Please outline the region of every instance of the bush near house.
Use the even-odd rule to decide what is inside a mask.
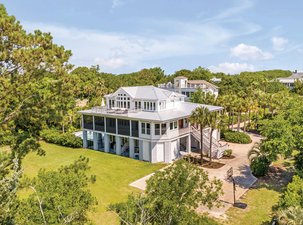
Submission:
[[[232,149],[228,149],[224,151],[223,154],[224,157],[231,157],[232,155]]]
[[[251,143],[252,140],[251,139],[248,134],[241,132],[234,131],[228,130],[222,132],[222,137],[225,141],[235,143],[246,144]]]
[[[81,148],[82,146],[82,140],[80,137],[76,137],[74,134],[70,133],[62,133],[56,130],[52,129],[47,129],[49,130],[44,130],[40,132],[40,137],[44,140],[49,143],[57,144],[63,146],[75,148]]]
[[[253,175],[257,177],[260,177],[265,176],[268,171],[269,167],[271,163],[265,156],[261,156],[252,161],[250,167]]]

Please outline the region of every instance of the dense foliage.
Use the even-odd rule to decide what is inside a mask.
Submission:
[[[235,143],[246,144],[251,143],[251,139],[248,134],[241,132],[240,132],[229,130],[222,132],[222,137],[225,141]]]
[[[117,212],[121,220],[121,224],[193,224],[191,225],[198,224],[216,224],[214,221],[203,216],[196,214],[195,209],[200,205],[205,205],[210,208],[219,204],[218,198],[222,193],[222,182],[216,179],[212,180],[209,179],[207,173],[200,168],[184,160],[180,160],[160,172],[159,171],[147,181],[147,187],[144,195],[134,196],[133,195],[129,197],[127,202],[114,205],[110,207]]]
[[[17,224],[84,224],[88,222],[87,212],[95,205],[96,201],[95,199],[87,189],[89,179],[86,174],[86,172],[89,168],[88,163],[88,159],[84,157],[80,157],[77,161],[70,165],[59,168],[57,171],[52,171],[40,170],[36,178],[27,181],[25,185],[31,190],[31,194],[20,202],[15,220]]]
[[[288,184],[285,192],[284,192],[282,197],[280,201],[280,205],[282,208],[293,207],[299,207],[303,208],[303,179],[298,176],[294,176],[292,182]]]
[[[40,133],[41,138],[47,142],[56,144],[68,147],[79,148],[83,147],[82,146],[82,140],[81,138],[76,136],[72,133],[62,133],[57,130],[51,129],[47,129],[49,130],[42,130]]]

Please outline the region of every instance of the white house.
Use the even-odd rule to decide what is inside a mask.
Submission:
[[[164,89],[169,90],[186,95],[187,98],[189,98],[193,92],[197,91],[198,88],[202,89],[202,91],[206,93],[210,93],[216,96],[218,96],[219,90],[219,88],[215,85],[208,82],[204,80],[188,80],[188,78],[183,76],[179,76],[174,78],[174,83],[169,82],[165,84],[159,84],[158,87]]]
[[[198,149],[200,139],[199,136],[199,129],[190,125],[189,120],[192,111],[202,105],[186,102],[184,100],[186,96],[178,93],[151,86],[138,86],[136,87],[121,87],[115,92],[105,96],[106,100],[106,106],[102,107],[95,107],[91,109],[80,111],[82,115],[83,141],[84,148],[88,148],[116,154],[151,162],[170,162],[187,153]],[[213,156],[215,157],[222,152],[222,147],[219,143],[220,135],[220,131],[215,131],[213,135],[214,139],[213,148]],[[204,141],[206,150],[209,146],[209,141],[208,128],[204,132]],[[221,111],[222,107],[217,106],[203,105],[211,111]]]
[[[278,81],[286,86],[291,89],[295,88],[294,87],[295,81],[303,81],[303,72],[297,72],[297,70],[295,70],[292,74],[291,76],[283,78],[277,78],[277,82]]]

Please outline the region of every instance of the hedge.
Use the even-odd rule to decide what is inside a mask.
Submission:
[[[71,133],[62,133],[58,131],[53,129],[48,129],[50,130],[44,130],[40,132],[40,137],[47,142],[50,143],[56,144],[68,147],[79,148],[83,147],[82,146],[82,139],[79,137],[78,137]]]
[[[229,130],[227,131],[223,131],[222,133],[222,137],[225,141],[235,143],[246,144],[251,143],[252,140],[251,139],[249,135],[245,133],[241,132],[233,131]]]

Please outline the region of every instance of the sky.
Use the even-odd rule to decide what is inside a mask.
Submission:
[[[165,70],[166,75],[181,69],[193,69],[199,66],[207,68],[214,72],[222,72],[233,74],[245,71],[255,71],[272,69],[303,70],[303,34],[302,30],[303,12],[303,1],[299,0],[286,1],[282,0],[123,0],[28,0],[0,0],[5,6],[10,15],[14,15],[28,32],[38,29],[52,34],[55,43],[59,44],[72,51],[73,55],[70,62],[76,66],[86,66],[99,65],[102,72],[119,73],[125,73],[137,71],[144,68],[159,67]]]

